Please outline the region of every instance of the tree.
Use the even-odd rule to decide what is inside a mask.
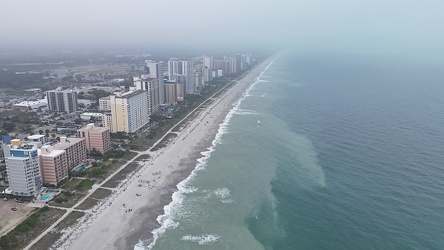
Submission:
[[[5,122],[2,124],[2,128],[7,132],[10,132],[14,130],[16,125],[14,124],[16,123],[10,122]]]
[[[39,130],[39,134],[41,135],[45,132],[43,130]]]
[[[47,134],[49,134],[50,130],[48,129],[46,129],[45,132]]]
[[[56,134],[51,134],[51,136],[53,139],[56,138]]]

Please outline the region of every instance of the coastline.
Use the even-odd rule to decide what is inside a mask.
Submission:
[[[190,121],[176,133],[176,138],[165,147],[155,152],[146,151],[151,157],[145,162],[141,162],[143,168],[114,190],[112,197],[102,203],[96,216],[89,217],[78,224],[87,226],[78,228],[66,233],[66,237],[62,237],[63,242],[60,247],[66,249],[134,249],[140,238],[146,246],[154,240],[153,231],[163,227],[158,221],[165,213],[166,208],[174,200],[173,195],[178,189],[178,184],[190,177],[198,165],[198,159],[205,157],[202,153],[209,150],[212,146],[221,125],[234,106],[271,62],[274,55],[257,65],[240,78],[233,85],[228,87],[212,99],[211,103],[195,111]]]

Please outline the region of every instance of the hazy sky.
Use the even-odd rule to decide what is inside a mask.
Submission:
[[[55,45],[66,46],[78,45],[83,46],[154,46],[163,45],[177,47],[190,47],[203,46],[215,49],[219,47],[231,48],[240,47],[297,46],[309,49],[375,51],[400,51],[405,52],[410,50],[443,52],[444,0],[271,0],[143,0],[2,0],[0,10],[0,45],[36,45],[46,47]]]

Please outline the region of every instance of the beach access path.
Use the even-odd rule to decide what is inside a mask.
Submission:
[[[152,240],[151,231],[160,226],[156,219],[162,214],[164,206],[170,203],[172,193],[177,190],[176,185],[189,176],[198,163],[197,159],[202,157],[201,152],[208,148],[214,139],[220,125],[228,113],[246,90],[256,79],[269,63],[271,59],[268,59],[237,79],[210,97],[176,124],[188,121],[178,132],[174,132],[172,128],[149,149],[138,154],[106,179],[101,184],[93,186],[86,196],[64,214],[61,218],[26,247],[27,250],[49,232],[79,205],[89,197],[94,192],[121,170],[140,156],[149,154],[151,158],[140,162],[142,169],[131,175],[118,186],[108,198],[98,206],[88,211],[78,224],[65,232],[60,241],[56,244],[58,249],[132,249],[139,239]],[[154,152],[149,151],[171,133],[175,133],[177,135],[173,141],[166,146]]]

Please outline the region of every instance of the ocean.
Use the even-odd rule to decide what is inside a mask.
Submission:
[[[159,217],[162,227],[155,231],[155,241],[150,247],[155,250],[162,249],[444,249],[444,69],[436,63],[384,56],[327,54],[320,55],[284,50],[273,62],[248,91],[227,117],[210,149],[204,153],[196,169],[188,179],[179,184],[179,191],[173,195],[173,202],[167,206],[165,215]]]

